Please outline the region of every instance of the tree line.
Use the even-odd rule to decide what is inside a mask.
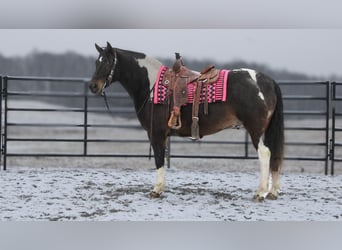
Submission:
[[[63,77],[91,77],[95,67],[95,62],[96,58],[94,52],[94,56],[86,56],[71,52],[57,54],[35,51],[26,56],[20,57],[5,57],[0,54],[0,74],[4,75],[27,76],[40,76]],[[274,69],[265,64],[251,63],[243,61],[235,61],[223,63],[215,63],[214,61],[204,60],[193,60],[190,58],[183,59],[188,67],[199,71],[203,68],[210,64],[214,64],[218,68],[224,68],[228,69],[239,68],[251,68],[267,74],[275,79],[298,80],[315,80],[315,77],[309,76],[299,72],[292,72],[285,70]],[[173,64],[174,60],[172,56],[169,58],[157,58],[166,65],[170,66]]]
[[[5,57],[0,54],[0,74],[14,76],[32,76],[55,77],[75,77],[90,78],[95,70],[96,53],[94,56],[86,56],[72,52],[68,52],[60,54],[47,53],[35,51],[26,56],[18,57]],[[274,69],[265,64],[251,63],[243,61],[235,61],[223,63],[217,63],[207,60],[192,60],[190,57],[183,60],[189,68],[199,71],[210,64],[214,64],[218,68],[232,69],[237,68],[251,68],[265,73],[274,79],[285,80],[320,80],[316,77],[311,76],[298,72],[291,72],[287,70],[282,70]],[[69,84],[51,84],[47,82],[36,84],[28,84],[24,82],[17,81],[12,83],[11,89],[18,91],[61,91],[65,92],[70,91],[76,91],[76,87]],[[323,91],[320,89],[315,89],[310,86],[299,86],[295,88],[284,88],[283,95],[302,94],[319,95]],[[311,101],[305,102],[291,102],[287,104],[287,108],[297,110],[299,105],[310,110],[318,107],[312,107]],[[60,99],[57,102],[63,105],[81,106],[83,104],[69,99],[64,100]],[[171,55],[170,58],[157,58],[165,65],[172,66],[174,59]],[[113,105],[121,105],[128,106],[132,104],[128,101],[112,100]],[[110,91],[123,91],[122,87],[118,84],[114,84]],[[94,105],[103,105],[103,100],[94,102]],[[49,102],[56,102],[50,99]]]

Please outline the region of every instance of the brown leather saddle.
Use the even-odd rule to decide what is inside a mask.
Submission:
[[[194,96],[192,112],[192,139],[196,140],[200,138],[199,133],[199,128],[198,121],[199,123],[198,113],[202,89],[203,85],[205,88],[205,114],[208,114],[208,103],[207,99],[208,89],[208,84],[216,82],[219,77],[219,70],[212,65],[207,67],[199,73],[200,72],[193,71],[187,68],[184,64],[179,53],[176,53],[176,60],[172,68],[168,69],[165,73],[163,80],[164,86],[168,87],[168,94],[173,97],[173,108],[168,122],[168,126],[173,129],[180,129],[182,125],[181,120],[181,106],[188,104],[188,88],[187,86],[190,82],[195,84],[194,92]]]

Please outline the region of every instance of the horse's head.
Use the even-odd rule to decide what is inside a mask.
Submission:
[[[117,56],[115,51],[112,47],[108,41],[107,43],[107,47],[103,48],[102,48],[95,43],[96,48],[99,53],[99,57],[96,61],[96,69],[89,84],[89,87],[92,92],[96,94],[101,95],[103,94],[103,90],[111,84],[115,79],[113,79],[115,70],[117,65]]]

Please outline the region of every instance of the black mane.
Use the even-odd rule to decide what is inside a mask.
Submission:
[[[119,53],[121,52],[125,54],[127,54],[137,59],[142,59],[146,57],[146,54],[139,52],[132,51],[128,50],[125,50],[117,48],[113,48],[114,51],[118,51]]]

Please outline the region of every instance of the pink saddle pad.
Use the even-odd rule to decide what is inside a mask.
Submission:
[[[220,70],[219,77],[217,81],[207,86],[203,83],[201,94],[200,102],[203,103],[205,102],[206,92],[206,88],[208,88],[207,98],[208,103],[221,102],[226,101],[227,97],[227,89],[229,70]],[[167,98],[168,87],[162,84],[163,78],[166,71],[169,67],[162,66],[159,71],[155,85],[154,90],[153,100],[154,104],[164,104]],[[187,85],[187,95],[188,103],[193,103],[195,83],[193,82]]]

